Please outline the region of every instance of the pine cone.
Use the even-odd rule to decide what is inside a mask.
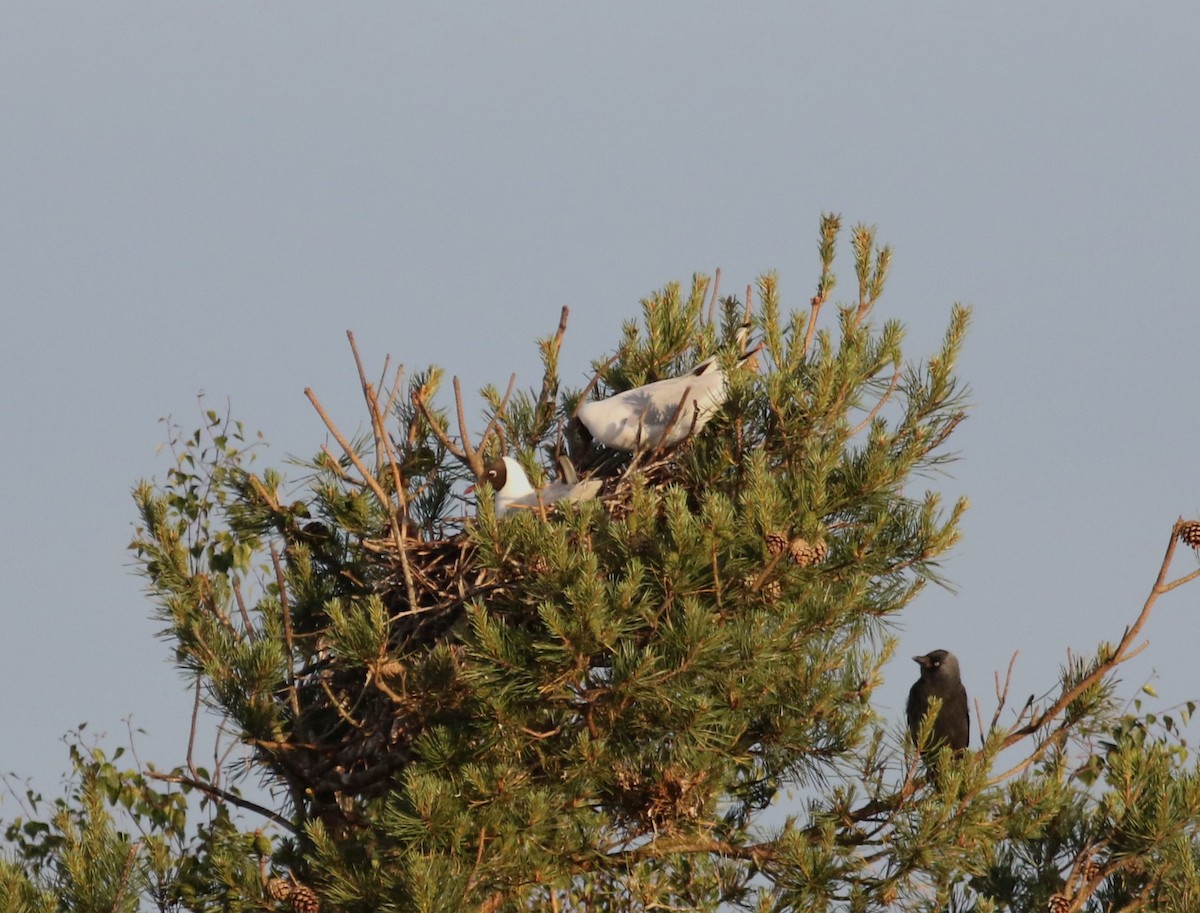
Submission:
[[[771,531],[764,536],[769,554],[774,557],[782,553],[789,545],[789,540],[787,535],[780,531]]]
[[[320,905],[319,897],[313,889],[296,882],[292,887],[288,901],[295,913],[318,913]]]
[[[379,664],[375,670],[376,674],[381,677],[388,678],[404,675],[406,668],[401,661],[390,659]]]
[[[761,589],[761,593],[764,600],[767,604],[772,604],[778,601],[782,594],[782,588],[781,583],[777,580],[770,580],[763,585]]]
[[[1082,879],[1085,884],[1092,882],[1101,872],[1101,864],[1097,859],[1091,858],[1086,861],[1082,868]]]
[[[1200,550],[1200,521],[1187,521],[1179,525],[1178,537],[1181,542],[1195,549]]]
[[[1049,898],[1047,905],[1047,913],[1066,913],[1070,910],[1071,902],[1069,898],[1062,894],[1055,894]]]
[[[801,567],[807,567],[823,562],[828,554],[828,547],[824,541],[819,541],[815,543],[811,543],[806,539],[798,537],[790,542],[790,560]]]
[[[266,883],[266,892],[271,899],[278,901],[287,901],[290,897],[292,893],[292,885],[288,880],[281,878],[275,877],[269,879]]]

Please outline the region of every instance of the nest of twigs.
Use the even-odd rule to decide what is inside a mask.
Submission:
[[[286,743],[260,746],[309,798],[309,813],[324,820],[334,834],[354,826],[349,817],[356,801],[384,795],[396,775],[413,759],[416,739],[432,727],[468,723],[472,713],[471,696],[460,677],[468,605],[520,589],[529,578],[547,572],[550,568],[514,559],[484,563],[466,527],[454,537],[432,541],[399,540],[391,536],[363,540],[362,547],[377,556],[377,576],[358,593],[360,599],[378,598],[387,612],[387,652],[365,666],[336,655],[317,633],[317,659],[276,697],[293,715],[292,736]],[[647,455],[642,459],[629,459],[605,482],[599,499],[607,513],[618,520],[629,512],[633,486],[663,490],[670,484],[677,468],[670,454]],[[509,624],[539,623],[532,609],[527,620],[509,617]],[[572,507],[550,506],[547,513]]]
[[[353,827],[355,802],[385,794],[398,773],[413,759],[417,737],[437,726],[459,731],[472,720],[471,692],[462,682],[463,640],[468,605],[519,589],[527,579],[549,568],[508,558],[482,560],[466,519],[447,537],[427,540],[406,524],[409,509],[402,480],[403,448],[382,430],[399,388],[399,374],[391,392],[381,397],[367,380],[350,336],[374,430],[376,466],[373,471],[326,414],[311,391],[307,394],[367,489],[386,507],[391,525],[376,536],[359,540],[358,547],[370,554],[368,579],[354,579],[348,595],[354,603],[377,599],[386,613],[386,649],[371,658],[339,656],[322,625],[295,633],[297,638],[309,638],[313,662],[296,672],[274,697],[291,722],[285,739],[256,745],[269,766],[282,773],[311,816],[321,818],[335,835]],[[605,480],[599,498],[608,516],[619,521],[631,512],[634,488],[664,490],[678,474],[676,456],[690,443],[628,455],[585,443],[583,452],[572,454],[581,473]],[[450,437],[447,424],[427,404],[422,386],[411,392],[414,422],[422,416],[443,447],[480,479],[484,478],[485,454],[494,455],[499,421],[513,391],[512,381],[476,447],[467,426],[458,379],[454,379],[459,437]],[[652,808],[690,802],[685,788],[646,798]],[[551,345],[557,350],[566,322],[566,310]],[[555,384],[545,384],[542,395],[552,407]],[[508,618],[509,624],[539,623],[532,609],[528,619]],[[395,484],[386,489],[378,480],[392,475]],[[683,417],[682,402],[673,421]]]

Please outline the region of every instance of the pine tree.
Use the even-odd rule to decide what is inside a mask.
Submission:
[[[358,362],[370,430],[351,440],[309,392],[338,449],[323,449],[293,481],[274,469],[254,471],[259,444],[228,417],[209,411],[204,428],[174,440],[175,462],[164,482],[135,489],[142,525],[133,545],[176,659],[201,701],[224,719],[269,799],[249,799],[227,770],[117,771],[100,753],[76,756],[80,783],[101,782],[147,837],[125,837],[86,789],[65,806],[94,824],[110,870],[123,852],[133,868],[98,881],[133,886],[160,909],[315,909],[344,911],[957,910],[1196,910],[1200,779],[1181,738],[1181,721],[1122,704],[1111,673],[1130,656],[1156,597],[1196,576],[1167,579],[1174,549],[1200,539],[1180,520],[1147,606],[1118,642],[1067,664],[1056,692],[1026,705],[1008,728],[993,718],[982,750],[942,760],[930,783],[900,721],[879,719],[870,701],[895,644],[893,627],[955,542],[965,501],[947,507],[917,482],[952,457],[946,443],[965,414],[964,392],[953,370],[970,314],[954,306],[941,350],[921,362],[903,358],[901,324],[873,321],[892,255],[865,225],[851,229],[858,296],[848,304],[831,304],[839,218],[826,215],[820,233],[821,276],[808,310],[784,314],[772,274],[737,300],[703,275],[651,295],[585,390],[560,390],[558,356],[568,319],[539,344],[545,372],[539,389],[485,389],[484,432],[472,436],[457,378],[453,417],[438,405],[439,369],[372,384]],[[579,403],[684,372],[715,354],[729,379],[720,413],[678,445],[618,453],[588,440],[571,420]],[[460,494],[500,452],[516,456],[537,483],[565,456],[604,485],[598,499],[496,517],[486,483],[472,508]],[[30,822],[17,821],[8,836],[28,875],[0,867],[0,891],[36,897],[52,880],[37,859],[69,859],[68,842],[22,839]],[[177,787],[204,797],[207,822],[189,836]],[[764,814],[785,792],[801,797],[785,822]],[[240,831],[230,812],[239,809],[263,819],[257,831]],[[999,751],[1024,751],[1012,770],[993,769]],[[763,345],[743,359],[746,321]]]

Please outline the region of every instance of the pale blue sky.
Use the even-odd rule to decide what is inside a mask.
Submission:
[[[539,381],[533,338],[553,330],[561,305],[573,308],[562,364],[565,383],[582,383],[590,359],[611,351],[640,297],[670,280],[722,267],[724,291],[739,292],[763,270],[778,270],[786,302],[804,308],[817,279],[816,228],[823,209],[876,225],[896,264],[880,314],[907,322],[911,357],[932,352],[955,300],[974,305],[976,319],[960,366],[975,406],[954,441],[963,457],[940,487],[972,499],[961,546],[945,569],[959,592],[927,591],[904,616],[901,651],[876,702],[894,720],[917,669],[906,657],[941,646],[959,654],[969,690],[992,710],[992,677],[1018,649],[1017,696],[1051,687],[1066,650],[1121,636],[1152,583],[1173,520],[1200,511],[1196,272],[1200,191],[1200,7],[1194,4],[538,3],[5,3],[0,6],[0,505],[3,643],[0,764],[50,789],[67,760],[59,736],[82,720],[120,740],[126,714],[147,731],[140,754],[164,767],[183,760],[191,699],[169,660],[125,548],[133,530],[132,484],[167,469],[160,415],[197,425],[196,393],[268,435],[271,463],[315,451],[325,431],[301,391],[311,385],[338,420],[353,428],[362,413],[343,330],[352,329],[375,371],[387,353],[414,368],[436,361],[473,389],[486,382]],[[1200,695],[1195,649],[1200,586],[1165,597],[1146,631],[1153,644],[1124,677],[1129,695],[1154,671],[1164,706]],[[839,270],[848,296],[853,274],[846,244]]]

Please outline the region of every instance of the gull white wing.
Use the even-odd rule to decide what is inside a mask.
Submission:
[[[726,399],[726,376],[714,356],[701,363],[688,374],[655,382],[620,393],[606,399],[584,403],[577,411],[577,416],[595,440],[604,446],[629,452],[676,444],[704,426]],[[667,429],[670,419],[682,402],[683,406],[674,425]]]

